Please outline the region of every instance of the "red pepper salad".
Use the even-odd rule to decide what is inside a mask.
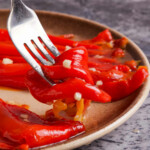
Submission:
[[[9,104],[0,99],[0,149],[20,149],[25,150],[31,148],[59,142],[66,140],[85,131],[85,128],[82,122],[84,114],[92,101],[96,102],[105,103],[116,101],[128,96],[141,86],[148,76],[148,69],[144,66],[139,66],[141,60],[125,60],[126,54],[125,50],[128,42],[126,38],[114,39],[111,34],[111,32],[107,29],[101,32],[95,37],[91,39],[82,41],[73,41],[74,35],[70,34],[62,35],[58,36],[48,35],[51,40],[61,53],[59,56],[54,58],[56,63],[48,66],[41,65],[43,71],[46,77],[53,81],[57,84],[53,86],[49,84],[34,70],[30,66],[17,51],[8,34],[7,30],[3,29],[0,29],[0,86],[4,86],[14,88],[25,90],[28,89],[34,98],[43,103],[54,105],[53,108],[47,111],[44,116],[40,116],[30,111],[26,107]]]

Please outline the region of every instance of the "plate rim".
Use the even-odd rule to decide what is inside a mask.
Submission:
[[[90,144],[93,141],[109,133],[113,130],[118,127],[130,118],[139,108],[141,106],[148,95],[150,88],[150,77],[149,75],[142,87],[142,89],[133,102],[126,109],[107,125],[103,128],[87,135],[84,137],[70,141],[59,143],[57,146],[57,144],[50,147],[44,147],[43,146],[44,150],[52,149],[50,150],[57,150],[61,149],[64,150],[69,149],[73,149],[81,146]],[[45,14],[49,15],[58,16],[64,17],[77,20],[92,24],[101,28],[106,28],[110,30],[113,33],[121,37],[126,37],[131,45],[136,49],[142,59],[144,63],[147,67],[150,74],[150,67],[149,62],[147,58],[144,53],[137,44],[135,44],[132,40],[121,33],[112,28],[111,28],[108,26],[95,21],[90,20],[85,18],[72,15],[68,14],[51,11],[37,10],[36,9],[36,13],[39,14]],[[7,13],[9,12],[9,9],[0,9],[0,13],[4,12]]]

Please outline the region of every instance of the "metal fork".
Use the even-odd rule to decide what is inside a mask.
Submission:
[[[57,49],[50,40],[44,30],[35,12],[24,4],[21,0],[11,0],[12,7],[11,10],[8,20],[7,26],[9,34],[14,44],[19,52],[30,65],[48,82],[52,85],[56,84],[55,83],[47,79],[44,74],[39,63],[36,61],[28,51],[28,50],[44,65],[49,65],[49,60],[53,65],[56,61],[52,58],[44,47],[40,40],[41,40],[53,55],[56,56],[60,55],[59,51]],[[38,49],[47,59],[47,60],[42,57],[35,47],[35,44]]]

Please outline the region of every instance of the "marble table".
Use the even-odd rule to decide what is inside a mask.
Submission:
[[[150,50],[149,52],[150,46],[150,0],[90,0],[23,0],[27,5],[34,9],[38,9],[51,11],[55,11],[74,15],[90,19],[107,25],[119,31],[131,39],[140,46],[147,56],[150,61]],[[148,97],[144,103],[138,111],[127,121],[122,125],[110,133],[99,139],[86,146],[81,147],[76,149],[77,150],[133,150],[150,150],[150,97]],[[6,0],[0,0],[0,9],[6,8],[10,8],[10,1]]]

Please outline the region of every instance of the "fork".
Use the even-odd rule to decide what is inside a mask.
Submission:
[[[7,25],[8,31],[12,41],[19,52],[23,57],[32,67],[35,70],[51,85],[55,85],[55,83],[54,82],[49,80],[44,74],[40,65],[31,54],[31,53],[39,60],[41,64],[46,65],[50,65],[50,61],[54,65],[55,61],[50,55],[44,46],[46,46],[51,53],[56,57],[61,54],[60,53],[48,37],[41,24],[35,12],[24,4],[21,0],[11,0],[11,11],[8,20]],[[45,59],[43,58],[39,52],[39,51],[47,58]]]

